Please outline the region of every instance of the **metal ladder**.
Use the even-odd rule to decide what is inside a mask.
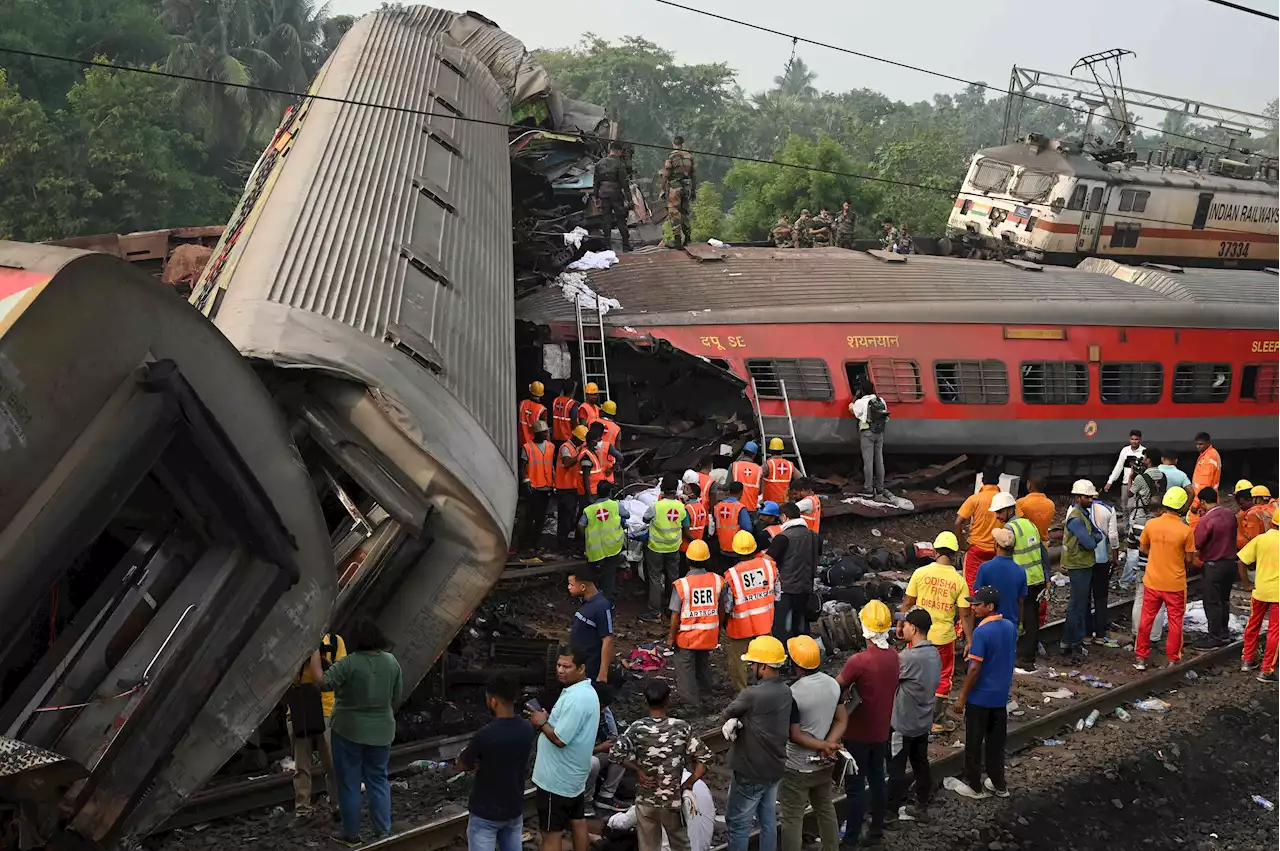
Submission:
[[[762,411],[760,389],[756,377],[752,374],[751,379],[761,443],[761,462],[767,461],[768,455],[767,446],[770,439],[774,437],[782,438],[788,450],[780,454],[784,457],[793,457],[796,465],[802,476],[807,476],[801,454],[796,440],[793,421],[785,381],[778,379],[778,394],[783,402],[784,415],[765,415]],[[770,432],[765,425],[765,420],[785,420],[786,431]]]
[[[586,308],[585,318],[581,297],[576,302],[576,315],[580,362],[580,369],[584,388],[587,383],[595,382],[600,388],[604,400],[611,399],[608,376],[607,356],[602,312],[599,297],[593,294],[594,310]]]

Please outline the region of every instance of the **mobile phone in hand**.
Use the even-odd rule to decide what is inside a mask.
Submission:
[[[526,707],[532,711],[542,711],[542,708],[538,700],[536,698],[530,700],[526,702]]]

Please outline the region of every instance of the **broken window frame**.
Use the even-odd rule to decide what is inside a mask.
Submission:
[[[785,383],[787,400],[830,401],[834,398],[834,389],[826,360],[821,358],[751,358],[744,361],[749,375],[753,379],[759,399],[782,399],[780,381]]]
[[[1105,362],[1100,365],[1100,401],[1104,404],[1159,404],[1163,393],[1163,364],[1159,362],[1136,362]]]
[[[1007,367],[1003,361],[996,359],[958,360],[934,361],[933,366],[935,389],[939,401],[945,404],[965,404],[988,405],[1007,404],[1009,400],[1009,387]]]
[[[1245,363],[1242,368],[1239,396],[1240,401],[1251,401],[1261,404],[1275,403],[1280,397],[1280,365],[1273,361],[1271,362],[1253,362]]]
[[[1230,396],[1232,385],[1232,364],[1225,362],[1183,362],[1175,365],[1172,387],[1171,401],[1175,404],[1216,404],[1226,402]],[[1225,381],[1217,382],[1220,375],[1225,377]]]
[[[1087,363],[1072,361],[1023,361],[1020,366],[1020,376],[1022,399],[1024,403],[1038,405],[1073,405],[1088,403],[1090,394],[1090,377]],[[1031,378],[1030,370],[1040,370],[1040,378]]]
[[[867,359],[869,373],[877,392],[886,402],[903,403],[918,403],[924,401],[924,397],[919,363],[913,359],[884,357]]]

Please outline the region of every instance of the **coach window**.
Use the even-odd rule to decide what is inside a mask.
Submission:
[[[1096,212],[1101,208],[1102,204],[1103,187],[1094,187],[1090,193],[1087,208],[1088,212]]]
[[[1083,210],[1088,188],[1085,184],[1078,184],[1075,188],[1067,206],[1067,210]]]
[[[1040,362],[1022,362],[1021,369],[1022,399],[1027,404],[1085,404],[1089,399],[1089,376],[1087,364],[1080,362]]]
[[[833,397],[833,387],[826,362],[819,358],[801,358],[797,359],[748,359],[746,363],[749,374],[753,381],[759,398],[783,398],[784,385],[788,400],[805,400],[830,401]]]
[[[1239,396],[1241,400],[1263,403],[1275,402],[1280,396],[1280,367],[1274,362],[1269,363],[1250,363],[1243,366]]]
[[[1102,364],[1100,372],[1100,397],[1103,404],[1159,404],[1162,395],[1163,367],[1159,362],[1116,362]]]
[[[1232,370],[1230,363],[1182,363],[1176,365],[1173,382],[1172,401],[1176,403],[1218,403],[1227,401],[1231,388]]]
[[[1110,243],[1110,248],[1132,248],[1136,247],[1141,231],[1141,225],[1134,223],[1117,223],[1114,227]]]
[[[856,397],[861,377],[869,374],[874,384],[877,394],[888,402],[905,403],[923,401],[923,396],[920,369],[917,362],[910,359],[888,358],[872,358],[868,361],[846,362],[845,368],[851,391]]]
[[[968,360],[964,361],[938,361],[934,363],[934,374],[939,400],[944,403],[957,404],[1004,404],[1008,402],[1008,378],[1004,363],[998,360]]]
[[[1132,190],[1123,190],[1120,195],[1119,208],[1119,212],[1145,212],[1147,201],[1150,193],[1148,191]]]

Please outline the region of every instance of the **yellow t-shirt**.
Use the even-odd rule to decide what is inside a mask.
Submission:
[[[1239,560],[1245,564],[1255,566],[1255,579],[1252,597],[1263,602],[1275,603],[1280,602],[1280,530],[1273,528],[1250,540],[1238,553]]]
[[[336,649],[331,657],[321,648],[322,655],[325,661],[331,665],[344,658],[347,654],[343,640],[338,634],[326,634],[322,640],[322,645],[326,643],[336,643]],[[336,701],[333,691],[322,691],[321,694],[324,718],[330,718]],[[309,665],[305,661],[296,683],[305,684],[312,682]]]
[[[951,643],[956,639],[955,622],[958,608],[968,608],[967,587],[963,578],[954,567],[935,562],[919,568],[913,572],[905,594],[916,598],[916,603],[930,613],[933,622],[927,637],[932,643],[939,646]]]

